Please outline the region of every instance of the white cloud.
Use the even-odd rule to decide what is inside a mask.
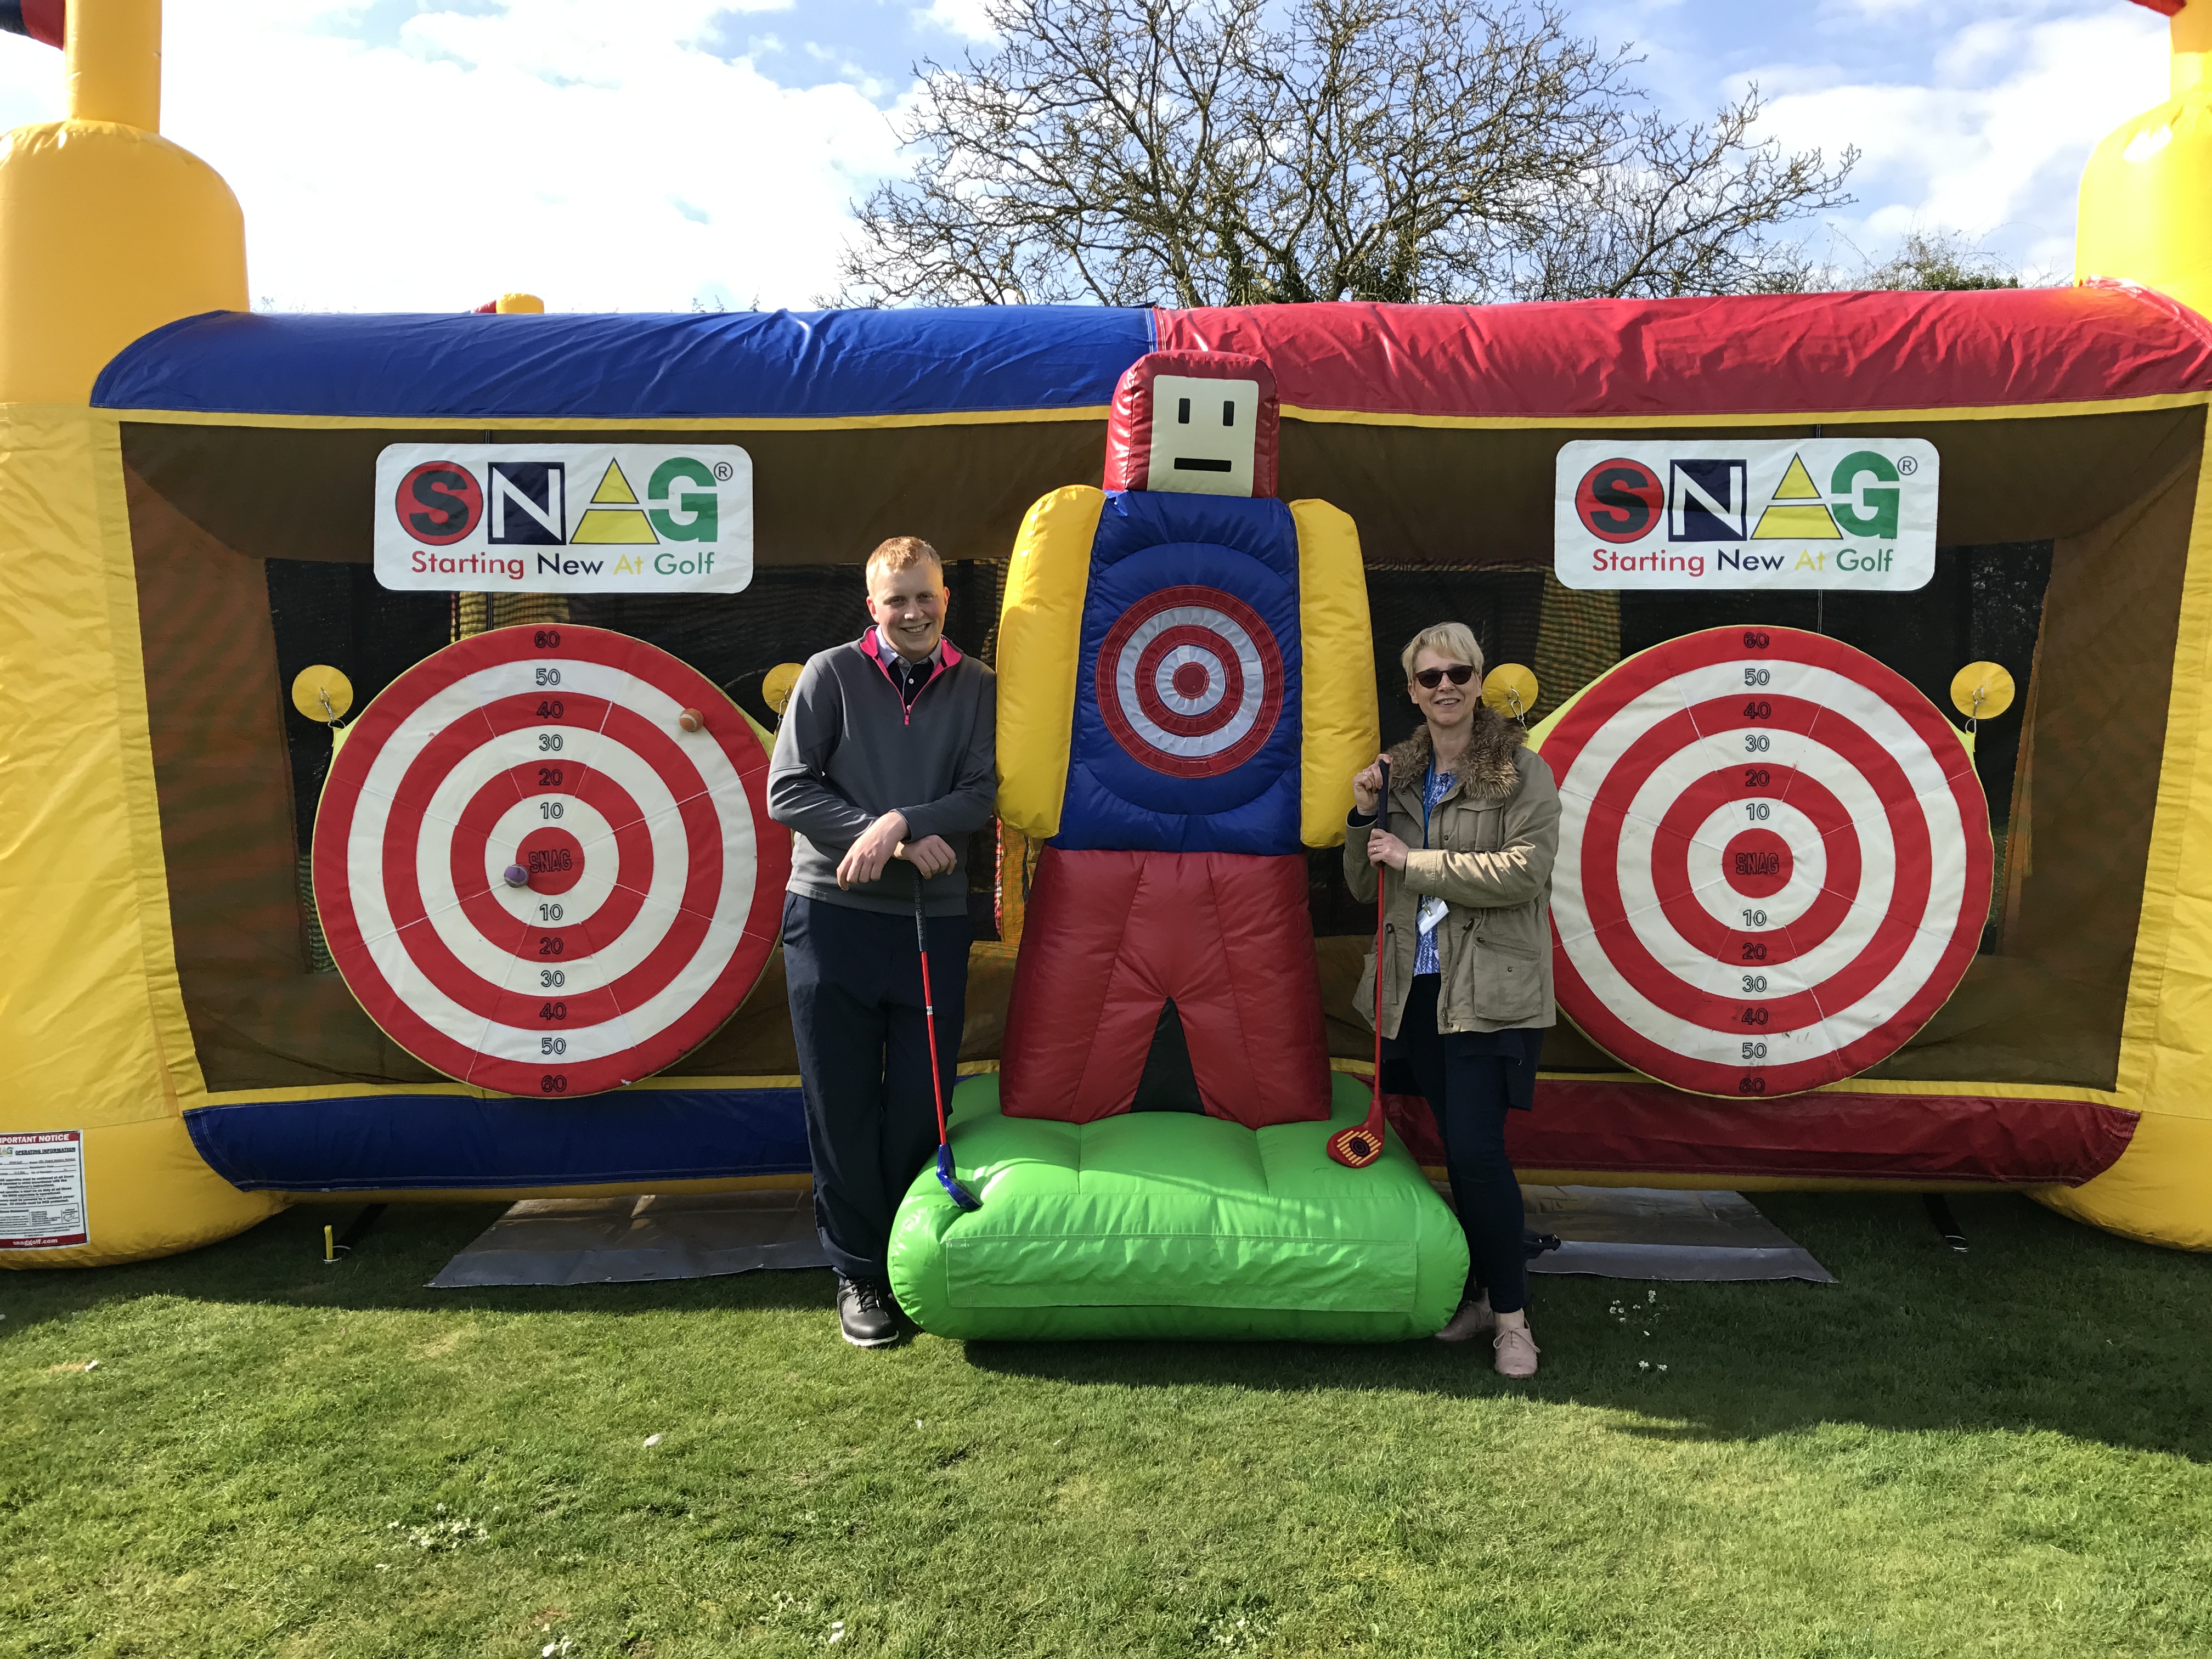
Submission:
[[[988,15],[988,0],[933,0],[923,16],[930,23],[970,42],[989,42],[998,38]]]
[[[685,310],[696,301],[804,306],[832,284],[849,202],[896,163],[890,124],[861,88],[834,81],[800,89],[775,85],[745,55],[728,62],[695,45],[728,0],[529,0],[405,16],[392,46],[367,42],[367,5],[334,0],[170,0],[166,29],[164,133],[214,165],[237,193],[247,219],[251,291],[283,308],[461,311],[513,289],[538,292],[556,310]],[[60,54],[0,53],[0,119],[50,118],[59,111]],[[740,8],[772,12],[788,0]]]
[[[1855,143],[1864,155],[1852,183],[1860,204],[1837,228],[1877,257],[1908,228],[1956,230],[1983,238],[2036,272],[2063,276],[2071,270],[2075,189],[2090,149],[2113,126],[2165,97],[2166,56],[2159,29],[2100,14],[2027,25],[1973,24],[1950,37],[1935,61],[1930,82],[1813,85],[1786,64],[1749,76],[1780,91],[1767,106],[1766,130],[1792,148],[1818,145],[1832,155]]]

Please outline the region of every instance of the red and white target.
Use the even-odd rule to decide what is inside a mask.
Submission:
[[[1959,733],[1910,683],[1863,653],[1832,639],[1786,629],[1715,629],[1670,641],[1623,662],[1569,704],[1540,744],[1560,786],[1562,819],[1553,895],[1557,993],[1561,1009],[1609,1053],[1662,1082],[1711,1096],[1788,1095],[1853,1075],[1893,1054],[1943,1005],[1975,954],[1989,908],[1993,854],[1984,793]]]
[[[316,820],[313,870],[317,908],[333,960],[364,1009],[404,1049],[450,1077],[506,1095],[582,1095],[633,1083],[678,1060],[728,1018],[756,982],[777,939],[790,855],[788,834],[767,817],[766,757],[750,725],[712,682],[665,651],[619,634],[567,624],[503,629],[456,642],[401,675],[354,721],[333,761]],[[697,711],[701,730],[683,730],[680,715]]]
[[[1153,770],[1182,778],[1209,778],[1230,772],[1258,752],[1273,732],[1283,704],[1284,673],[1280,652],[1271,630],[1253,608],[1217,587],[1183,585],[1156,591],[1130,606],[1107,633],[1097,658],[1096,697],[1107,728],[1128,756]]]

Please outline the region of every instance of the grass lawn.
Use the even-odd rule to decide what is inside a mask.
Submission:
[[[657,1286],[439,1293],[422,1285],[498,1207],[394,1207],[343,1266],[319,1265],[320,1226],[351,1212],[300,1208],[227,1245],[132,1268],[0,1277],[0,1651],[9,1655],[563,1655],[890,1654],[1907,1656],[2212,1655],[2212,1260],[2151,1250],[2084,1230],[2007,1194],[1954,1200],[1973,1249],[1950,1255],[1909,1197],[1769,1195],[1761,1204],[1839,1275],[1838,1285],[1645,1286],[1598,1279],[1540,1279],[1533,1314],[1545,1368],[1534,1384],[1507,1384],[1467,1348],[965,1346],[929,1338],[870,1354],[836,1340],[826,1273],[761,1273]]]

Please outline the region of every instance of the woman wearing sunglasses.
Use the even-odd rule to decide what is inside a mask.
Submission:
[[[1504,1143],[1507,1110],[1530,1109],[1543,1030],[1555,1022],[1547,914],[1559,813],[1555,782],[1547,763],[1524,747],[1524,730],[1481,703],[1482,652],[1468,628],[1449,622],[1421,630],[1401,652],[1409,696],[1425,722],[1412,737],[1357,775],[1344,857],[1346,879],[1355,896],[1372,902],[1380,879],[1387,893],[1381,961],[1370,957],[1355,1002],[1364,1018],[1380,1023],[1386,1059],[1404,1061],[1427,1101],[1444,1143],[1453,1200],[1470,1249],[1471,1270],[1464,1300],[1438,1340],[1492,1337],[1497,1370],[1513,1378],[1534,1375],[1539,1356],[1526,1319],[1522,1200]],[[1389,800],[1382,801],[1382,762],[1388,760]]]

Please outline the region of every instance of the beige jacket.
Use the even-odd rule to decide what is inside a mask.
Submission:
[[[1411,848],[1403,877],[1368,862],[1366,831],[1352,827],[1344,847],[1345,876],[1354,896],[1372,903],[1378,872],[1389,878],[1382,971],[1383,1035],[1395,1038],[1412,981],[1417,948],[1417,912],[1422,896],[1436,893],[1450,906],[1437,935],[1441,980],[1437,1023],[1446,1033],[1549,1026],[1556,1023],[1548,907],[1560,811],[1556,787],[1549,766],[1525,748],[1525,733],[1516,723],[1479,705],[1476,727],[1455,781],[1431,816],[1427,849],[1421,848],[1422,793],[1432,744],[1425,725],[1390,752],[1390,830]],[[1355,1008],[1371,1026],[1375,1021],[1376,963],[1371,949],[1355,999]]]

